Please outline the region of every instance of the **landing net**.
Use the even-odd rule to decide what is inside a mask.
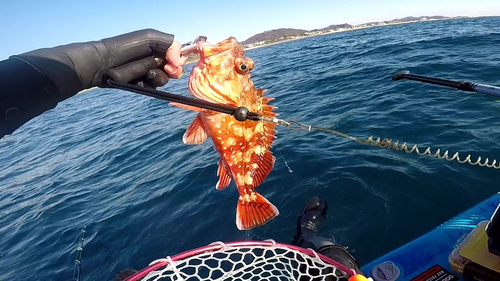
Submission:
[[[353,275],[354,271],[331,259],[312,250],[275,242],[271,240],[264,241],[251,241],[224,243],[216,242],[204,247],[192,250],[170,257],[153,261],[148,267],[130,277],[125,281],[148,280],[146,281],[167,280],[185,281],[196,280],[309,280],[328,280],[337,281],[348,278]]]

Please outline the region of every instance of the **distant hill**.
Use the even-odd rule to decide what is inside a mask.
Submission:
[[[240,42],[244,45],[252,44],[252,43],[264,41],[275,41],[279,39],[290,39],[295,36],[300,36],[306,33],[308,31],[307,30],[287,28],[282,28],[278,29],[272,30],[256,34],[244,41]]]
[[[309,30],[286,28],[275,29],[256,34],[245,40],[240,42],[246,47],[252,47],[266,45],[272,43],[293,39],[297,39],[304,37],[325,34],[337,31],[348,30],[353,29],[387,25],[411,22],[438,20],[449,19],[449,17],[441,16],[422,16],[418,17],[411,16],[387,21],[375,22],[371,22],[358,25],[352,25],[347,23],[328,26],[324,28]]]
[[[315,29],[308,31],[310,32],[325,31],[334,30],[345,29],[349,29],[353,28],[353,25],[352,25],[345,23],[346,24],[331,25],[327,27],[319,29]]]
[[[388,22],[392,23],[409,22],[414,21],[421,21],[425,19],[426,20],[437,20],[446,19],[449,17],[441,16],[422,16],[418,17],[408,16],[410,17],[406,17],[399,19],[395,19],[391,21]]]
[[[279,42],[313,36],[331,33],[333,32],[363,28],[396,24],[414,22],[438,20],[450,19],[450,17],[440,16],[421,16],[419,17],[409,16],[402,18],[388,21],[370,22],[357,25],[352,25],[347,23],[341,24],[330,25],[324,28],[308,30],[288,28],[283,28],[271,30],[256,34],[243,41],[239,42],[246,48],[257,47]],[[188,63],[198,61],[199,59],[199,54],[190,54],[187,59]],[[458,17],[452,17],[455,18],[468,18],[463,16]]]

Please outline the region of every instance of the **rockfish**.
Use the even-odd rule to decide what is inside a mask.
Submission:
[[[217,173],[219,179],[215,187],[219,190],[226,188],[233,179],[239,193],[236,212],[236,224],[239,230],[246,230],[265,224],[279,214],[278,209],[254,189],[261,184],[274,167],[275,159],[270,149],[275,137],[275,124],[269,122],[255,121],[248,120],[243,122],[236,120],[233,116],[175,103],[171,104],[186,109],[198,111],[198,115],[183,136],[183,142],[190,145],[201,144],[209,137],[213,140],[214,149],[220,154],[219,164]],[[235,38],[231,37],[214,45],[205,42],[197,44],[200,59],[191,72],[188,86],[191,94],[200,99],[214,103],[237,107],[246,107],[249,111],[257,113],[263,116],[275,116],[272,110],[276,108],[267,104],[272,98],[263,97],[265,90],[255,88],[250,76],[250,71],[255,67],[252,59],[245,57],[243,48]]]

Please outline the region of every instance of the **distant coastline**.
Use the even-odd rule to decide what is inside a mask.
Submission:
[[[260,48],[274,45],[294,41],[314,37],[327,35],[336,33],[345,32],[364,29],[382,26],[387,26],[407,24],[419,22],[424,22],[422,21],[407,21],[409,22],[404,22],[390,23],[378,25],[364,26],[358,25],[348,29],[336,30],[315,34],[308,35],[298,36],[296,38],[276,40],[277,41],[262,44],[258,45],[252,46],[245,45],[244,50],[248,50]],[[426,22],[431,21],[437,21],[453,19],[458,19],[456,18],[446,18],[444,19],[440,19],[426,20]]]
[[[279,36],[284,31],[290,31],[291,29],[278,29],[260,33],[253,36],[244,41],[241,41],[245,51],[274,45],[313,37],[327,35],[335,33],[351,31],[382,26],[388,26],[424,22],[447,20],[465,18],[473,18],[475,17],[460,16],[456,17],[434,16],[422,16],[418,17],[407,17],[400,19],[396,19],[389,21],[370,22],[357,25],[344,24],[334,25],[320,29],[312,30],[291,30],[298,33],[295,35],[287,35]],[[197,62],[199,59],[198,55],[193,55],[187,58],[187,64]],[[272,39],[258,41],[260,36],[261,39],[264,34]]]

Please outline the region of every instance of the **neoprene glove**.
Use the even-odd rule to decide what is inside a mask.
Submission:
[[[138,84],[144,86],[157,87],[165,85],[168,81],[168,76],[163,70],[166,52],[175,39],[173,35],[150,29],[145,29],[98,41],[82,43],[76,43],[52,48],[40,49],[12,57],[20,59],[37,68],[53,82],[58,91],[60,101],[69,98],[81,90],[93,87],[107,87],[106,80],[110,78],[118,82]]]

